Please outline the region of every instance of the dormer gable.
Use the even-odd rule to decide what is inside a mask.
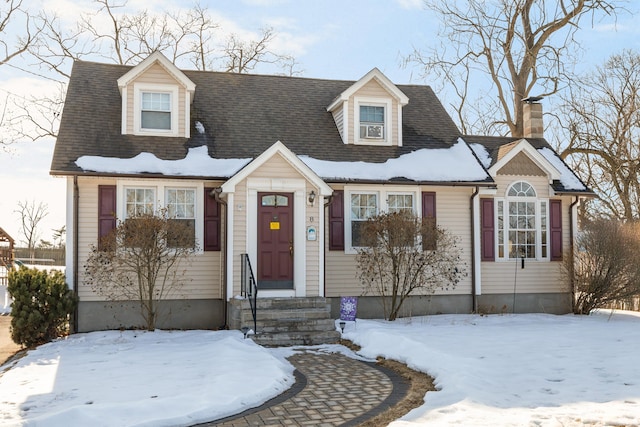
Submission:
[[[190,138],[190,107],[195,90],[195,84],[180,70],[160,52],[154,52],[145,59],[122,76],[117,81],[122,101],[122,134],[176,137]]]
[[[497,161],[489,170],[490,175],[494,177],[497,175],[518,175],[545,176],[550,184],[561,178],[561,172],[524,138],[501,146],[498,150]]]
[[[409,98],[378,69],[374,68],[363,77],[337,96],[327,108],[327,112],[331,112],[344,144],[383,145],[402,146],[402,108],[409,103]]]

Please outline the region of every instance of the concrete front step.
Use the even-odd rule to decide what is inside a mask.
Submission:
[[[248,336],[255,342],[264,346],[282,346],[305,345],[333,344],[338,342],[340,338],[340,333],[334,330],[335,331],[313,332],[302,333],[300,332],[276,333],[269,333],[265,332]]]
[[[278,309],[282,310],[293,309],[330,308],[330,305],[325,298],[319,297],[307,297],[303,298],[257,298],[257,310],[263,310]],[[250,303],[248,299],[242,299],[244,300],[239,300],[241,309],[246,310],[250,310]]]
[[[333,319],[318,319],[314,320],[306,320],[290,322],[279,322],[276,320],[270,321],[258,322],[257,328],[260,333],[271,333],[302,332],[325,331],[330,331],[335,329],[335,323]]]
[[[317,297],[313,298],[263,298],[257,300],[257,334],[250,337],[257,343],[268,346],[305,345],[311,345],[337,342],[340,335],[335,329],[335,322],[330,316],[331,307],[324,298]],[[231,327],[240,329],[243,325],[253,329],[253,318],[248,300],[232,300],[231,305]]]
[[[263,321],[278,320],[283,322],[292,321],[297,321],[319,319],[327,319],[330,314],[326,309],[310,308],[312,309],[282,310],[257,309],[257,319],[258,323]],[[252,312],[244,310],[240,318],[242,322],[253,322]]]

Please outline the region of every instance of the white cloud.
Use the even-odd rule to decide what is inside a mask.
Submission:
[[[396,1],[402,8],[410,10],[415,9],[422,9],[424,4],[423,0],[396,0]]]

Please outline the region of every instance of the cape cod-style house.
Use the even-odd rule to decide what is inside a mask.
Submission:
[[[405,315],[482,312],[532,312],[565,313],[571,310],[571,289],[559,266],[568,253],[576,232],[577,207],[583,197],[593,195],[542,138],[542,105],[530,101],[525,106],[527,129],[524,138],[463,136],[428,85],[396,85],[375,67],[358,81],[344,81],[180,70],[158,52],[133,67],[79,61],[74,64],[50,173],[67,178],[67,281],[80,298],[74,327],[80,331],[136,326],[139,321],[134,303],[106,301],[86,286],[83,268],[90,246],[131,212],[181,204],[178,218],[189,222],[199,249],[192,259],[188,280],[181,297],[164,302],[171,314],[158,325],[163,328],[208,328],[245,326],[246,318],[239,315],[249,263],[257,283],[259,308],[287,302],[330,307],[329,318],[338,316],[340,296],[359,296],[358,317],[382,317],[377,296],[362,296],[355,263],[360,223],[378,212],[409,209],[419,215],[434,217],[438,225],[459,236],[468,275],[455,289],[412,297],[404,306]],[[284,316],[280,312],[272,322],[273,331]]]

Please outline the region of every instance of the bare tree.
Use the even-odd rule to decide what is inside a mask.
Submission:
[[[65,247],[66,225],[62,225],[61,227],[57,229],[53,229],[53,242],[55,247],[59,248],[63,248]]]
[[[40,233],[39,226],[41,222],[48,214],[48,207],[46,203],[40,202],[36,204],[35,200],[29,201],[18,201],[18,209],[14,211],[19,214],[21,223],[21,231],[24,237],[24,242],[27,246],[29,250],[31,259],[35,257],[35,251],[36,245],[40,237]]]
[[[569,136],[569,142],[560,155],[570,161],[589,186],[599,194],[599,199],[590,203],[594,212],[608,217],[629,221],[640,219],[640,53],[627,50],[619,54],[612,55],[605,64],[577,81],[565,100],[563,125]]]
[[[61,90],[53,96],[24,100],[16,104],[12,127],[17,129],[18,136],[34,139],[56,135],[67,81],[70,76],[71,65],[74,60],[99,60],[124,65],[135,65],[155,51],[160,51],[177,66],[185,68],[194,67],[199,70],[221,70],[231,72],[247,72],[255,70],[260,64],[267,64],[282,68],[289,75],[298,74],[295,60],[291,56],[277,53],[271,48],[277,34],[272,28],[262,29],[256,40],[247,40],[234,33],[226,38],[219,34],[219,25],[213,21],[208,9],[197,4],[187,11],[155,13],[147,11],[127,12],[127,0],[94,0],[95,12],[82,14],[74,25],[63,24],[53,11],[42,11],[39,16],[42,26],[41,35],[28,47],[29,54],[34,59],[30,72],[45,77],[52,70],[61,83]]]
[[[0,6],[0,65],[7,64],[13,59],[23,54],[30,46],[34,41],[42,29],[35,21],[28,11],[23,5],[23,0],[5,0]],[[21,35],[14,40],[10,40],[5,34],[10,26],[18,27],[22,28]]]
[[[356,262],[361,284],[365,293],[380,296],[385,318],[391,321],[398,317],[403,303],[412,294],[419,291],[430,294],[439,288],[452,289],[466,276],[465,265],[461,258],[462,251],[458,245],[458,239],[450,233],[436,226],[430,218],[420,219],[413,214],[402,212],[383,213],[368,220],[362,229],[362,241],[366,247],[359,249]]]
[[[624,224],[616,220],[598,220],[593,222],[589,222],[583,226],[583,232],[578,236],[574,259],[565,256],[564,268],[574,285],[574,313],[579,314],[588,314],[596,308],[603,308],[617,302],[640,296],[640,229],[638,223],[630,223]]]
[[[466,0],[460,1],[438,0],[425,0],[424,4],[441,18],[440,36],[444,37],[440,46],[425,50],[417,49],[405,61],[420,64],[425,69],[425,75],[434,75],[450,83],[459,102],[453,106],[462,125],[462,119],[474,113],[473,104],[469,99],[469,87],[489,87],[489,93],[483,97],[484,109],[481,115],[493,117],[489,131],[518,137],[523,135],[523,113],[521,100],[531,95],[546,96],[556,93],[571,80],[571,60],[577,46],[574,36],[584,18],[588,15],[595,19],[602,14],[615,14],[618,8],[615,0]],[[476,130],[466,126],[463,130],[468,133]],[[487,124],[483,122],[481,131],[486,131]]]
[[[15,60],[26,53],[31,46],[38,38],[43,28],[42,22],[32,15],[23,4],[23,0],[6,0],[0,3],[0,66],[14,66]],[[0,145],[5,146],[10,144],[17,139],[14,130],[16,122],[13,116],[13,103],[17,98],[15,94],[7,92],[3,95],[3,99],[0,103]],[[16,33],[21,34],[15,38],[7,36],[11,29],[19,29]]]
[[[261,32],[259,39],[248,41],[241,40],[236,34],[231,34],[228,38],[227,44],[224,49],[224,63],[225,71],[229,72],[244,73],[251,71],[260,63],[279,63],[290,67],[293,58],[289,56],[276,54],[268,48],[275,36],[275,31],[271,28],[263,28]]]
[[[85,265],[86,280],[95,292],[111,301],[138,301],[141,315],[148,330],[154,330],[160,316],[165,314],[162,310],[161,301],[177,296],[183,284],[189,256],[197,250],[192,228],[183,221],[175,220],[168,217],[166,209],[155,215],[141,215],[122,222],[108,235],[102,238],[99,246],[93,245]]]

